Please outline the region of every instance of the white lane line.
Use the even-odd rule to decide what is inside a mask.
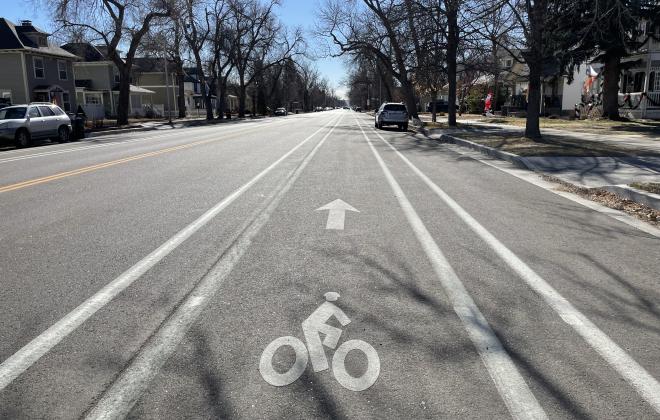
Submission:
[[[250,246],[254,238],[268,221],[286,194],[338,124],[342,118],[341,114],[335,124],[300,163],[272,192],[267,204],[238,236],[229,248],[224,251],[221,258],[199,282],[184,300],[142,347],[129,365],[103,394],[95,406],[91,408],[85,417],[87,419],[116,419],[126,417],[132,408],[182,340],[189,329],[219,289],[223,282]]]
[[[194,221],[173,236],[145,257],[101,289],[15,353],[0,364],[0,390],[4,389],[17,377],[31,366],[52,348],[146,272],[154,266],[190,237],[267,174],[311,139],[319,132],[339,119],[332,119],[298,144],[245,184],[233,192]]]
[[[525,382],[508,354],[458,277],[394,177],[356,118],[356,120],[364,137],[379,164],[413,231],[425,252],[456,313],[463,324],[470,338],[477,350],[507,408],[514,419],[547,419],[546,414]]]
[[[374,131],[376,135],[408,165],[412,171],[422,179],[424,183],[446,203],[470,228],[474,232],[494,250],[507,264],[515,272],[569,325],[628,382],[656,411],[660,414],[660,383],[591,321],[577,309],[555,289],[510,250],[475,219],[392,145],[378,133]]]
[[[497,160],[489,161],[482,154],[478,152],[462,150],[459,145],[455,147],[448,144],[444,146],[457,153],[471,158],[479,162],[516,177],[529,183],[567,199],[582,205],[590,209],[606,215],[614,219],[629,225],[637,229],[656,237],[660,238],[660,229],[655,227],[621,211],[607,207],[569,192],[557,190],[557,184],[541,179],[537,173],[528,170],[516,168],[507,162]]]
[[[111,142],[101,144],[89,145],[80,144],[80,146],[63,149],[38,152],[26,155],[9,157],[5,158],[0,158],[0,164],[8,163],[23,160],[40,157],[50,156],[79,151],[119,145],[124,145],[147,140],[160,139],[160,140],[173,138],[174,139],[180,138],[184,134],[193,134],[199,137],[205,137],[219,135],[232,135],[246,131],[261,128],[262,124],[251,123],[249,127],[229,127],[225,130],[219,130],[212,133],[212,128],[221,128],[219,127],[204,127],[206,132],[200,132],[203,130],[193,133],[174,133],[170,132],[161,134],[142,137],[135,139]],[[282,120],[269,123],[269,127],[276,124],[280,125],[289,121]]]

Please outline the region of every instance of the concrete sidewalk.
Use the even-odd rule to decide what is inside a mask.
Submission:
[[[660,139],[651,141],[638,139],[625,140],[630,146],[641,150],[639,156],[614,157],[610,156],[585,156],[581,157],[571,156],[520,156],[463,139],[460,132],[438,129],[428,131],[428,136],[433,139],[450,142],[477,150],[485,154],[506,160],[515,159],[517,165],[540,173],[549,175],[582,188],[599,188],[607,190],[620,196],[660,210],[660,195],[632,188],[629,184],[638,183],[660,183],[660,147]],[[492,130],[523,131],[520,127],[480,123],[473,124],[484,128],[484,135]],[[544,129],[544,133],[579,139],[582,134],[552,129]],[[590,138],[589,141],[615,142],[615,136],[600,136],[600,138]],[[653,156],[645,155],[646,151],[657,155]]]
[[[630,133],[622,134],[606,134],[564,130],[552,128],[542,128],[541,133],[546,134],[565,137],[572,140],[584,140],[613,144],[630,147],[640,150],[641,154],[647,153],[652,154],[660,154],[660,136],[654,136],[646,134],[634,134]],[[470,125],[481,128],[502,131],[524,133],[524,128],[516,126],[503,124],[489,123],[467,119],[460,119],[456,121],[465,125]]]

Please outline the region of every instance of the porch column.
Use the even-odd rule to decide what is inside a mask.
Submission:
[[[644,84],[642,91],[648,95],[649,89],[649,84],[651,64],[651,60],[652,58],[650,52],[647,56],[647,63],[645,75]],[[648,99],[645,99],[641,105],[642,109],[641,114],[642,119],[646,118]]]

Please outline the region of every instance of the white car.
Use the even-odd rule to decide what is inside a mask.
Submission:
[[[408,120],[409,118],[406,106],[401,103],[383,103],[375,114],[375,127],[381,129],[386,125],[397,125],[402,130],[407,131],[408,127]]]
[[[32,103],[28,105],[19,105],[7,107],[0,109],[0,139],[13,140],[17,148],[27,147],[31,145],[34,139],[41,139],[50,138],[62,143],[67,142],[71,139],[72,126],[70,117],[59,107],[50,103]]]

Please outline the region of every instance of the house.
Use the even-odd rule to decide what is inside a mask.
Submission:
[[[154,92],[153,101],[154,110],[160,115],[170,115],[174,117],[178,116],[178,100],[179,92],[174,62],[156,57],[136,57],[134,60],[133,79],[140,87]],[[185,96],[192,95],[191,93]]]
[[[201,84],[197,69],[196,67],[187,67],[183,69],[184,71],[184,90],[186,97],[185,102],[188,113],[196,113],[197,116],[201,113],[205,113],[206,106],[201,89]],[[216,94],[211,94],[211,101],[213,109],[216,109],[217,99]],[[209,88],[213,89],[215,88],[211,87]]]
[[[651,36],[643,46],[621,61],[621,69],[619,99],[621,115],[634,118],[647,118],[660,119],[660,28],[655,28],[655,38]],[[567,76],[559,74],[558,68],[549,65],[544,67],[542,85],[542,95],[541,112],[546,115],[574,115],[576,104],[586,103],[591,101],[598,102],[598,92],[601,90],[603,63],[591,62],[579,66],[575,69],[570,82]],[[507,95],[507,101],[505,105],[512,109],[526,109],[528,74],[527,66],[504,53],[500,59],[500,65],[503,70],[501,76]],[[651,30],[645,22],[640,22],[640,29]],[[641,34],[646,39],[646,33]]]
[[[48,38],[50,34],[36,27],[28,20],[21,21],[20,25],[16,25],[7,19],[0,17],[0,96],[4,101],[16,104],[34,102],[53,102],[69,112],[75,111],[77,105],[75,92],[73,64],[77,58],[74,54],[49,43]]]
[[[115,64],[107,55],[106,46],[97,46],[84,42],[63,44],[63,49],[79,57],[79,61],[74,63],[76,101],[81,105],[89,119],[101,119],[116,116],[119,93],[119,71]],[[155,92],[130,84],[129,116],[146,116],[152,111],[151,106]]]
[[[622,115],[637,118],[645,118],[660,119],[660,27],[655,27],[653,37],[649,37],[647,42],[632,55],[624,59],[622,63],[623,72],[620,84],[619,102]],[[639,28],[643,30],[642,36],[646,36],[646,32],[651,30],[651,26],[642,21]]]

